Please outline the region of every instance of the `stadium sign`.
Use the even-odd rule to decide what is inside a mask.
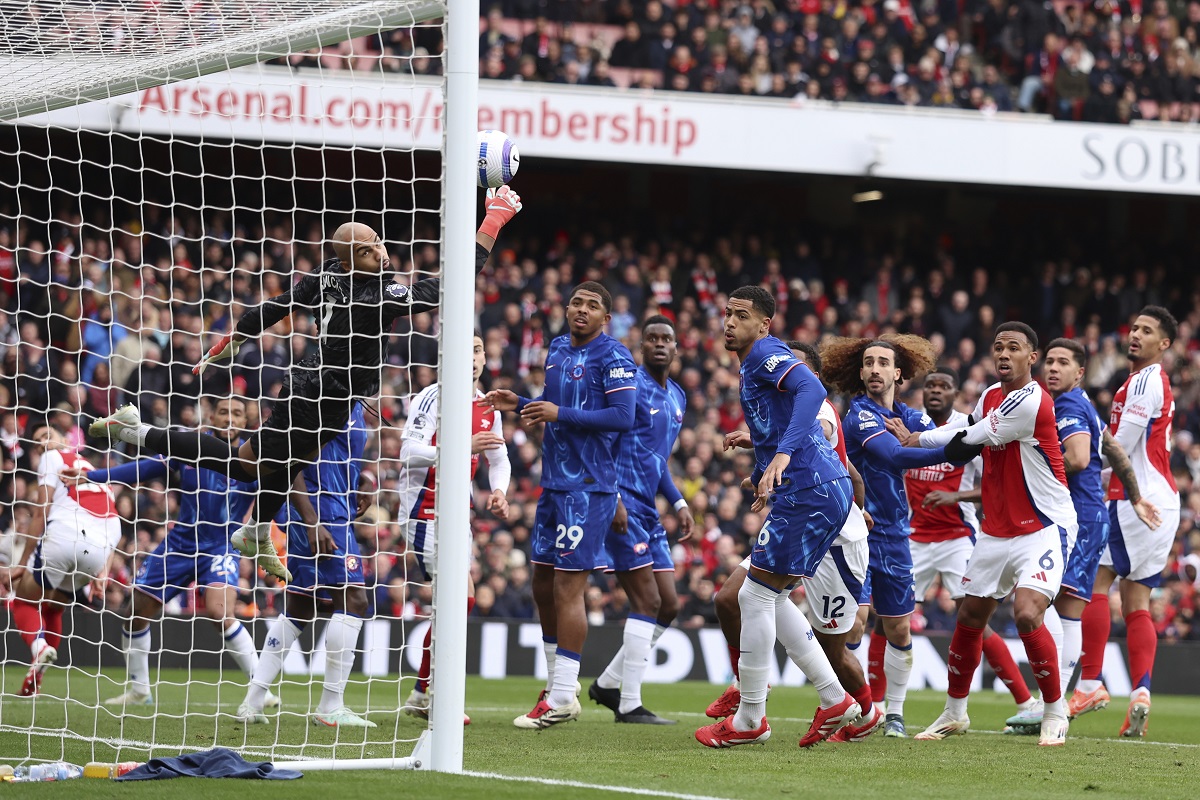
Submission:
[[[1034,115],[1000,114],[989,116],[966,111],[705,96],[681,93],[482,81],[479,96],[479,128],[500,128],[516,139],[526,157],[908,179],[945,182],[1177,194],[1200,194],[1200,130],[1194,126],[1142,124],[1133,127],[1054,121]],[[230,140],[250,146],[261,141],[314,145],[439,149],[442,91],[439,79],[309,72],[266,66],[249,67],[21,120],[25,123],[128,133]]]
[[[493,679],[520,676],[547,677],[539,624],[526,621],[472,619],[467,629],[467,673]],[[660,638],[645,677],[648,683],[674,683],[685,679],[723,685],[730,679],[728,651],[719,629],[682,630],[671,628]],[[421,659],[421,646],[428,622],[384,618],[366,620],[354,671],[371,678],[415,674]],[[120,620],[111,614],[99,615],[75,607],[69,613],[60,666],[121,668],[125,664],[117,645],[121,640]],[[152,626],[155,648],[168,641],[171,647],[155,659],[163,669],[219,669],[224,646],[214,625],[196,625],[191,619],[165,618],[160,626]],[[1194,665],[1200,658],[1200,644],[1187,643],[1159,646],[1154,674],[1155,692],[1200,695],[1200,685],[1194,679]],[[946,660],[949,636],[913,636],[914,665],[910,688],[947,689]],[[283,672],[294,675],[321,675],[324,668],[324,620],[307,628],[285,659]],[[622,644],[622,625],[604,625],[590,629],[580,672],[585,677],[599,675]],[[1122,643],[1108,643],[1103,669],[1107,687],[1114,696],[1127,696],[1131,690]],[[804,677],[778,646],[769,679],[773,686],[803,686]],[[4,663],[19,663],[28,658],[28,650],[11,624],[2,640]],[[1008,691],[984,663],[974,680],[975,690],[986,684],[1002,694]],[[1017,663],[1026,663],[1025,649],[1018,639],[1006,640]],[[268,627],[262,620],[249,624],[260,650]],[[858,649],[859,659],[866,659],[866,647]],[[1033,685],[1032,675],[1025,666],[1027,680]]]

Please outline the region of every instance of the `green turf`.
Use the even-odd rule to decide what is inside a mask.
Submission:
[[[826,798],[838,793],[855,800],[1018,798],[1196,798],[1200,780],[1200,698],[1156,696],[1148,742],[1117,741],[1123,703],[1074,723],[1066,748],[1038,749],[1035,738],[978,733],[935,744],[875,737],[860,745],[823,745],[805,752],[795,747],[816,702],[810,689],[775,688],[769,706],[775,737],[765,745],[713,752],[695,743],[691,732],[706,721],[701,711],[721,688],[693,683],[646,687],[646,705],[680,721],[675,727],[617,726],[608,712],[588,703],[581,721],[543,732],[519,731],[510,720],[531,706],[540,685],[529,679],[468,680],[468,710],[474,720],[466,732],[466,770],[725,798]],[[293,756],[391,756],[393,738],[414,739],[422,724],[395,711],[408,688],[391,681],[351,684],[347,704],[361,711],[369,702],[378,730],[347,735],[309,725],[303,715],[321,687],[288,681],[282,689],[286,714],[266,726],[245,726],[215,711],[233,712],[243,689],[227,681],[218,695],[216,673],[194,673],[185,699],[185,672],[164,673],[157,689],[159,715],[120,719],[91,709],[97,696],[114,695],[113,675],[88,676],[80,671],[50,670],[37,703],[13,698],[21,676],[12,668],[2,676],[7,693],[0,708],[0,759],[64,757],[80,764],[95,757],[141,760],[146,754],[137,742],[182,743],[198,748],[216,744],[242,750],[252,759],[270,751]],[[375,771],[308,774],[299,784],[179,781],[132,785],[96,781],[10,786],[1,791],[19,797],[151,797],[172,800],[202,792],[206,799],[244,795],[302,797],[338,792],[362,796],[424,793],[432,797],[537,798],[615,797],[612,792],[461,776]],[[1012,708],[1011,699],[987,691],[971,701],[974,730],[997,731]],[[912,692],[907,705],[907,718],[914,729],[935,719],[944,698],[934,692]],[[63,731],[111,740],[106,744],[63,737]],[[394,751],[405,756],[412,746],[401,742]],[[71,703],[56,699],[67,693],[69,675]]]

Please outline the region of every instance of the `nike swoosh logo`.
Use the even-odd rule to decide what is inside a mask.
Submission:
[[[548,371],[551,369],[555,368],[557,365],[555,364],[551,364],[546,367],[546,371]]]
[[[660,409],[655,408],[650,410],[650,414],[653,415],[659,413]]]

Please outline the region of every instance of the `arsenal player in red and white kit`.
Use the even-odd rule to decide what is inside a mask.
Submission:
[[[982,393],[963,443],[982,447],[984,466],[981,487],[984,513],[983,528],[962,581],[965,593],[949,653],[948,700],[944,712],[916,739],[936,740],[968,731],[967,700],[973,676],[980,662],[984,630],[1000,601],[1014,592],[1014,618],[1045,704],[1039,745],[1062,745],[1065,741],[1068,723],[1059,680],[1059,657],[1053,637],[1043,622],[1045,612],[1059,590],[1065,562],[1076,535],[1077,523],[1067,484],[1051,397],[1032,379],[1031,370],[1038,357],[1036,333],[1025,323],[1010,322],[997,326],[992,355],[1000,381]],[[950,443],[958,431],[941,428],[908,437],[907,443],[932,448]]]
[[[910,545],[913,559],[914,589],[918,603],[924,600],[935,579],[940,577],[942,586],[958,604],[964,596],[962,581],[980,529],[975,504],[981,499],[979,480],[983,467],[982,456],[964,464],[947,463],[908,470],[905,476],[906,493],[910,504]],[[1018,707],[1018,716],[1040,723],[1043,714],[1040,700],[1033,698],[1005,641],[988,626],[984,631],[983,654],[995,673],[1011,692]],[[958,374],[951,368],[939,367],[926,376],[923,388],[924,410],[936,426],[954,429],[967,427],[970,417],[954,408],[958,393]]]
[[[436,562],[437,531],[434,513],[435,503],[437,440],[439,404],[439,385],[435,383],[420,391],[410,404],[409,415],[402,434],[400,484],[401,508],[408,518],[401,521],[408,545],[414,552],[427,580],[432,580]],[[477,402],[472,404],[472,449],[471,474],[476,472],[481,452],[488,461],[489,484],[492,490],[486,507],[503,521],[508,515],[507,493],[511,475],[511,467],[502,433],[500,413],[480,403],[484,396],[477,386],[486,362],[483,339],[477,334],[474,338],[473,372]],[[403,708],[411,716],[428,719],[430,664],[431,626],[426,634],[417,684]],[[470,537],[470,530],[450,533]],[[473,595],[468,601],[468,612],[474,607]]]
[[[1139,519],[1120,480],[1114,475],[1109,485],[1110,538],[1095,581],[1092,599],[1082,616],[1083,648],[1080,679],[1070,705],[1072,717],[1107,706],[1110,697],[1099,679],[1110,625],[1109,590],[1117,575],[1122,578],[1119,587],[1126,626],[1130,676],[1134,687],[1125,721],[1120,730],[1121,736],[1138,737],[1145,735],[1150,709],[1150,685],[1158,638],[1148,609],[1152,589],[1159,586],[1179,525],[1181,500],[1169,464],[1175,406],[1169,378],[1161,365],[1163,355],[1178,334],[1178,322],[1167,309],[1150,305],[1141,310],[1130,329],[1128,351],[1131,374],[1114,396],[1110,418],[1110,433],[1127,453],[1143,497],[1159,509],[1162,523],[1154,529]]]
[[[21,696],[35,695],[39,691],[44,669],[57,660],[65,606],[77,601],[88,602],[87,586],[106,575],[111,554],[121,538],[121,528],[112,491],[106,484],[69,485],[59,475],[65,469],[90,470],[93,466],[66,446],[58,433],[48,425],[35,428],[33,441],[44,448],[38,467],[38,500],[24,536],[25,548],[12,562],[19,565],[12,570],[15,598],[11,607],[15,626],[31,649],[31,665],[20,691]]]

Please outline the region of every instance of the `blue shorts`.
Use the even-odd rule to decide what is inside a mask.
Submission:
[[[364,579],[360,548],[350,522],[325,524],[334,540],[337,549],[334,555],[325,555],[313,558],[307,526],[300,524],[289,524],[287,528],[288,538],[288,551],[287,566],[293,577],[287,588],[288,592],[310,594],[316,591],[348,585],[364,585]]]
[[[227,545],[223,548],[214,552],[186,553],[168,550],[168,545],[172,543],[169,536],[142,562],[134,581],[134,588],[165,604],[195,583],[199,587],[222,584],[237,586],[239,577],[239,555]]]
[[[864,604],[869,596],[876,615],[886,617],[901,617],[912,613],[915,608],[915,597],[913,563],[908,538],[884,537],[873,534],[868,540],[870,553],[867,580],[864,586]]]
[[[1101,557],[1108,542],[1111,525],[1106,507],[1101,507],[1095,517],[1090,514],[1078,516],[1079,528],[1074,548],[1067,559],[1061,587],[1063,594],[1090,602],[1094,583]]]
[[[811,577],[841,531],[849,514],[852,501],[852,485],[848,477],[773,497],[772,507],[753,547],[751,557],[751,565],[774,574],[802,577]]]
[[[661,521],[656,516],[654,527],[650,530],[649,537],[650,552],[653,560],[653,572],[674,572],[675,566],[671,550],[671,545]]]
[[[616,511],[617,493],[573,492],[545,489],[539,497],[532,540],[532,562],[567,571],[588,571],[607,568],[608,564],[605,542]]]
[[[605,548],[607,555],[607,571],[625,572],[653,565],[654,561],[650,541],[652,527],[658,523],[657,516],[628,510],[628,529],[626,534],[618,534],[610,528],[606,535]]]

